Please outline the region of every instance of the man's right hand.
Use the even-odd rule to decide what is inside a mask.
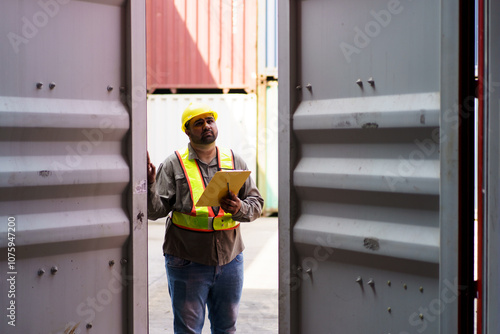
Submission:
[[[147,152],[147,175],[148,183],[151,184],[155,182],[156,170],[156,168],[152,162],[150,161],[149,152]]]

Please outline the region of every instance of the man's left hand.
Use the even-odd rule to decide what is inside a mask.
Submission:
[[[220,200],[220,205],[223,210],[228,213],[235,214],[240,211],[241,205],[241,201],[233,192],[229,191],[228,195],[227,195]]]

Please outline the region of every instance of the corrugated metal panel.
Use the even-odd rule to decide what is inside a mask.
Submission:
[[[2,269],[0,290],[2,314],[0,333],[74,333],[90,331],[102,333],[145,333],[147,329],[147,233],[145,213],[145,70],[144,1],[36,1],[18,0],[0,2],[0,35],[9,38],[0,51],[3,66],[0,87],[0,265]]]
[[[277,80],[268,81],[267,78],[263,78],[259,80],[258,89],[258,108],[257,125],[258,129],[257,148],[257,165],[258,171],[257,184],[262,195],[265,200],[263,214],[268,215],[277,213],[278,209],[278,108],[277,104],[278,100]]]
[[[277,104],[278,100],[278,84],[276,80],[268,81],[266,77],[258,81],[258,112],[257,123],[258,131],[257,150],[258,186],[262,196],[265,200],[263,214],[268,215],[275,214],[278,210],[278,124],[278,108]]]
[[[272,82],[268,82],[266,101],[266,129],[265,133],[266,137],[266,159],[265,174],[266,178],[265,207],[266,212],[270,213],[278,211],[278,164],[278,84],[276,80]]]
[[[258,18],[259,22],[258,29],[258,74],[268,77],[277,77],[277,65],[278,67],[277,56],[277,0],[259,0],[259,14]]]
[[[484,195],[484,239],[483,281],[478,283],[482,285],[483,317],[483,323],[484,333],[500,333],[500,319],[498,315],[500,308],[500,287],[498,283],[500,279],[500,228],[500,207],[499,203],[500,185],[500,120],[499,107],[500,95],[498,78],[500,74],[500,69],[498,65],[500,54],[500,46],[498,42],[498,36],[500,36],[500,3],[484,1],[485,14],[484,41],[485,45],[484,56],[484,73],[480,73],[480,79],[484,84],[484,96],[484,137],[485,147],[484,170],[484,187],[486,191]]]
[[[428,2],[346,1],[281,1],[280,6],[280,98],[279,103],[280,169],[280,333],[454,333],[458,331],[458,152],[457,109],[454,105],[458,98],[458,9],[453,1]]]
[[[256,163],[257,107],[256,96],[252,94],[170,94],[166,95],[148,95],[148,148],[151,160],[157,167],[164,159],[175,151],[186,146],[189,141],[188,137],[181,131],[181,114],[191,101],[205,102],[218,112],[217,124],[219,131],[219,136],[217,140],[217,145],[230,148],[243,157],[252,172],[250,176],[256,178]]]
[[[249,92],[255,92],[256,83],[257,5],[256,1],[234,0],[209,0],[205,1],[187,0],[147,0],[147,25],[148,87],[150,93],[159,88],[169,89],[186,88],[200,88],[245,89]]]

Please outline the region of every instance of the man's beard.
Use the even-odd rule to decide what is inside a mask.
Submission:
[[[206,131],[201,135],[200,142],[203,144],[210,144],[214,142],[215,142],[216,138],[215,133],[212,131]]]

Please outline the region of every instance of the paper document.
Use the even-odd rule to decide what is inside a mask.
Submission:
[[[227,195],[229,190],[237,195],[240,189],[252,171],[242,170],[223,170],[216,173],[207,186],[195,206],[220,206],[220,200]]]

